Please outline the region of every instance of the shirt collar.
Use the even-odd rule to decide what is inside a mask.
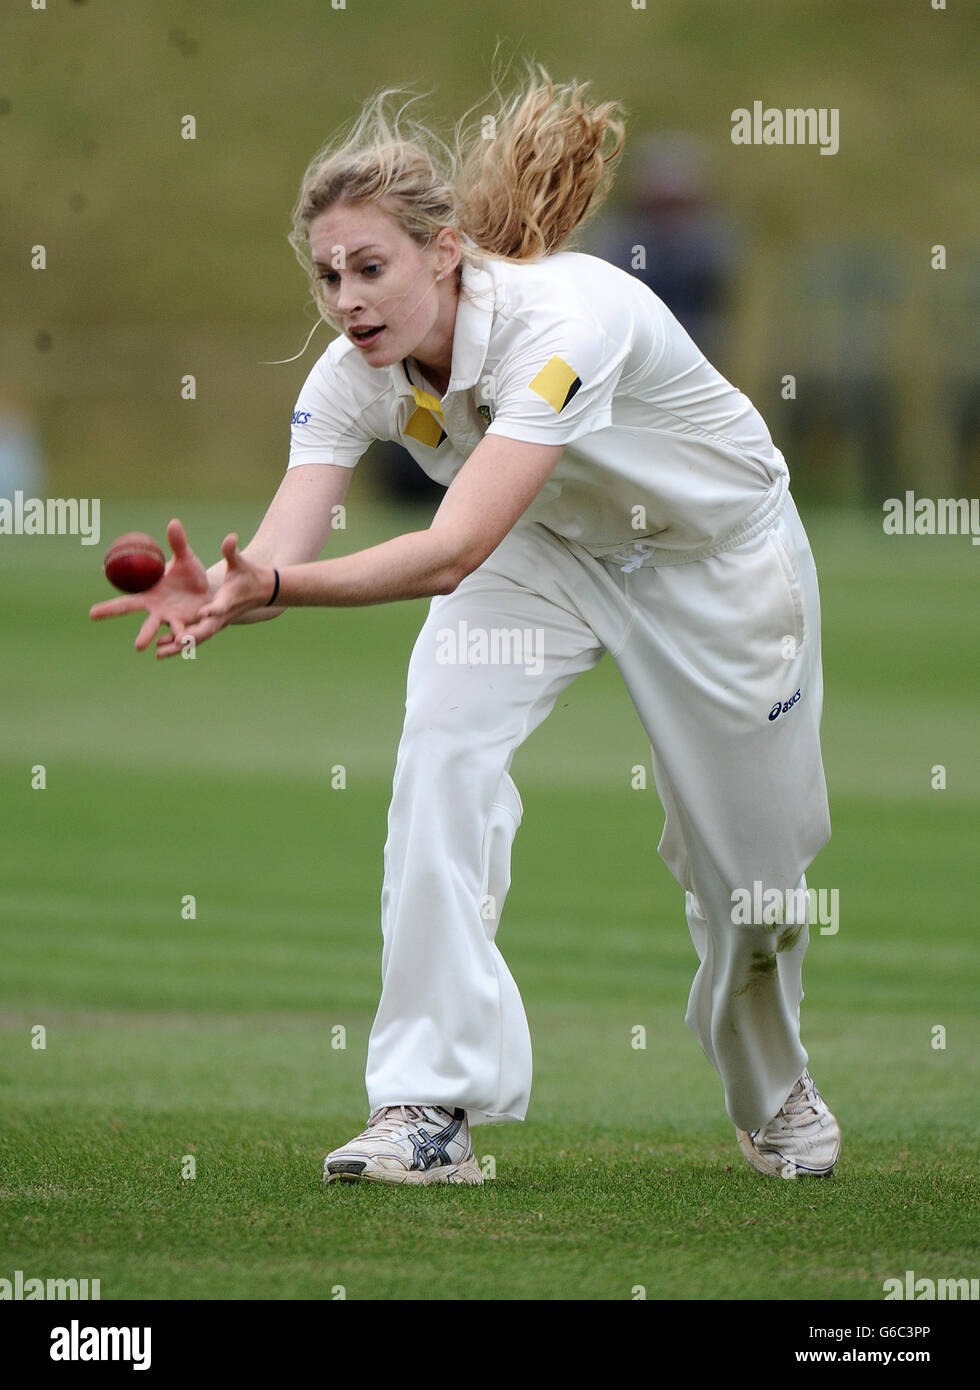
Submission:
[[[496,282],[489,263],[474,265],[464,260],[462,267],[462,283],[454,327],[451,377],[446,394],[471,388],[479,382],[487,357],[494,314]],[[399,395],[412,396],[418,401],[417,390],[408,377],[403,359],[389,368],[394,388]]]

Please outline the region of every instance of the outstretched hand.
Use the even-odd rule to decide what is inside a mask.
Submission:
[[[203,622],[216,621],[224,625],[253,610],[267,605],[276,585],[275,570],[259,566],[244,557],[238,549],[238,535],[233,533],[225,537],[221,549],[226,565],[226,572],[222,583],[210,600],[204,603],[198,615]]]
[[[221,629],[222,622],[195,623],[202,605],[209,596],[209,585],[206,570],[191,548],[181,522],[175,518],[167,527],[167,539],[172,551],[172,557],[158,583],[148,590],[97,603],[90,609],[90,618],[97,620],[143,610],[148,614],[137,635],[134,646],[143,651],[157,635],[157,657],[171,656],[181,651],[181,640],[191,634],[197,643]],[[160,632],[165,625],[169,631]]]

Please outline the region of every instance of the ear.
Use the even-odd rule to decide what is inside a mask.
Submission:
[[[457,232],[452,227],[442,227],[435,238],[435,272],[439,279],[448,279],[460,261],[462,252],[461,243]]]

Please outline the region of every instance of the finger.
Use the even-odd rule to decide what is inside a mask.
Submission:
[[[169,523],[167,529],[167,540],[176,559],[183,559],[192,553],[185,531],[179,519],[174,518]]]
[[[175,639],[172,633],[161,633],[158,638],[156,654],[158,658],[164,658],[182,653],[187,647],[189,639],[193,639],[194,644],[198,645],[210,637],[224,625],[216,620],[207,622],[197,622],[183,629],[180,639]]]
[[[180,653],[186,649],[186,633],[182,635],[180,639],[175,637],[172,633],[164,631],[157,636],[156,657],[167,656]]]
[[[146,602],[143,594],[128,594],[117,598],[104,601],[93,605],[90,610],[90,618],[96,620],[146,609]]]
[[[156,654],[158,657],[162,655],[168,655],[181,650],[181,644],[174,637],[170,631],[165,628],[158,633],[156,643]]]
[[[218,630],[224,624],[219,620],[213,620],[201,621],[200,613],[191,624],[175,623],[169,632],[161,632],[158,638],[158,645],[179,645],[188,638],[196,642],[204,640]]]
[[[238,566],[239,559],[237,547],[238,545],[238,536],[235,532],[227,535],[222,543],[222,554],[226,561],[229,569],[234,568]]]
[[[147,638],[145,645],[149,645],[149,641],[155,633],[160,633],[157,637],[157,647],[173,644],[174,648],[178,650],[182,649],[182,640],[186,631],[186,626],[180,618],[164,616]],[[165,623],[168,630],[159,631]]]
[[[137,650],[144,650],[150,643],[162,625],[162,618],[158,615],[151,612],[145,620],[138,633],[134,644]]]

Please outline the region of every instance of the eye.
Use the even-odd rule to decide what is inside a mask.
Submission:
[[[378,262],[368,262],[361,267],[360,272],[370,278],[374,278],[382,272],[383,266]],[[334,287],[339,281],[339,276],[335,270],[328,270],[318,274],[316,278],[322,283]]]

